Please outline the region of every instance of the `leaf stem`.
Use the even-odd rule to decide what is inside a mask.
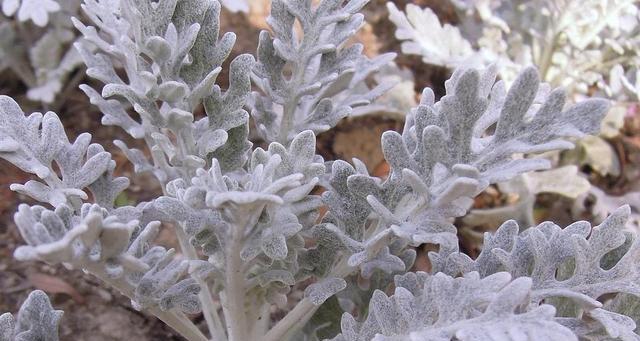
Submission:
[[[146,308],[148,311],[160,319],[166,324],[176,331],[182,336],[189,341],[206,341],[208,340],[192,321],[187,318],[182,312],[172,311],[173,310],[163,311],[156,306]],[[119,291],[124,295],[131,299],[134,295],[134,288],[122,278],[111,279],[97,263],[85,263],[81,265],[82,268],[101,280]]]
[[[302,327],[320,306],[314,305],[311,301],[304,297],[290,312],[286,314],[284,318],[277,323],[274,327],[270,329],[261,341],[277,341],[286,340],[285,336],[294,330]],[[336,266],[334,269],[327,277],[333,277],[344,278],[351,274],[355,268],[348,266],[346,258],[343,258]]]
[[[281,320],[270,330],[267,333],[261,341],[278,341],[282,340],[284,335],[297,327],[303,321],[305,316],[315,311],[319,306],[314,305],[308,298],[304,298]]]
[[[199,298],[203,314],[212,338],[216,341],[227,341],[226,335],[224,335],[222,323],[215,307],[214,301],[206,281],[196,276],[192,276],[196,281],[200,287]],[[188,259],[195,260],[199,259],[195,248],[188,241],[188,237],[185,233],[181,223],[180,226],[176,226],[176,235],[183,253]]]

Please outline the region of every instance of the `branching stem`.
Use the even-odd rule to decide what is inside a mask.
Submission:
[[[192,276],[200,286],[199,298],[203,314],[205,319],[213,341],[226,341],[226,336],[223,331],[223,326],[219,316],[215,307],[214,301],[206,281],[196,276]],[[195,248],[188,242],[188,238],[184,231],[183,226],[176,226],[176,234],[182,250],[183,254],[190,259],[194,260],[199,259]]]
[[[156,306],[146,308],[148,311],[160,319],[166,324],[172,328],[189,341],[206,341],[208,340],[191,320],[190,320],[181,312],[171,310],[167,311],[163,311]],[[82,268],[119,291],[124,295],[131,299],[134,297],[134,288],[122,278],[112,279],[99,267],[92,263],[87,263],[82,265]]]
[[[320,306],[316,306],[308,299],[304,298],[281,320],[265,335],[262,341],[278,341],[286,339],[285,336],[302,327]],[[342,259],[327,277],[333,277],[344,278],[356,270],[348,265],[346,259]]]
[[[264,336],[263,341],[279,341],[292,330],[300,326],[305,316],[312,312],[315,312],[319,306],[314,305],[310,300],[304,298],[281,320]]]

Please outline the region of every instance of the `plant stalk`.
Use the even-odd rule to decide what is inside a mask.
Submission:
[[[242,248],[242,242],[245,224],[237,224],[233,232],[232,239],[226,253],[225,286],[224,294],[222,297],[222,305],[226,323],[228,336],[230,341],[247,341],[248,331],[248,326],[246,321],[245,304],[245,283],[242,260],[240,256],[240,252]]]
[[[304,298],[281,320],[265,335],[262,341],[280,341],[284,339],[286,335],[297,329],[301,328],[315,312],[320,306],[315,306],[309,299]],[[333,277],[344,278],[353,272],[354,268],[348,266],[346,259],[342,259],[327,277]]]
[[[192,276],[196,281],[200,287],[199,298],[202,310],[207,326],[214,341],[226,341],[226,335],[224,335],[222,323],[215,307],[214,301],[206,281],[196,276]],[[191,260],[195,260],[199,259],[195,248],[188,241],[188,237],[184,232],[182,224],[181,224],[175,228],[177,237],[182,251],[185,256]]]
[[[163,311],[156,306],[146,308],[148,311],[160,319],[166,324],[176,331],[182,336],[189,341],[208,341],[208,340],[192,321],[187,318],[182,312],[170,311]],[[134,296],[134,290],[132,286],[121,278],[117,279],[109,278],[105,272],[99,267],[92,263],[82,264],[82,268],[109,285],[115,288],[130,299]]]
[[[292,330],[298,328],[305,317],[319,308],[319,306],[314,305],[311,301],[306,298],[304,298],[281,320],[270,330],[267,333],[261,341],[279,341],[283,340],[283,337]]]

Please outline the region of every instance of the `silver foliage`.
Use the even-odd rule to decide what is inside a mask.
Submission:
[[[248,291],[266,291],[268,296],[276,295],[268,300],[287,299],[274,291],[284,284],[291,286],[309,276],[312,265],[306,265],[307,259],[300,255],[307,252],[301,232],[311,228],[318,216],[317,210],[321,203],[319,197],[310,194],[318,182],[318,177],[324,174],[323,159],[315,155],[315,136],[310,130],[299,134],[287,148],[275,142],[266,150],[259,148],[253,151],[247,169],[241,173],[224,175],[216,158],[209,169],[199,169],[189,182],[178,179],[168,183],[169,195],[156,200],[152,203],[159,212],[165,212],[166,218],[182,223],[192,244],[201,247],[212,265],[214,278],[223,283],[229,256],[239,252],[240,259],[248,265],[242,275],[246,281]]]
[[[522,277],[512,280],[508,273],[499,273],[480,279],[477,272],[468,273],[463,277],[453,278],[441,273],[433,275],[421,272],[396,277],[396,289],[392,296],[388,297],[381,291],[376,291],[371,300],[368,318],[360,324],[349,314],[345,313],[341,319],[342,333],[332,340],[336,341],[393,340],[436,340],[440,341],[463,340],[578,340],[576,336],[567,328],[554,320],[555,308],[545,304],[527,310],[528,296],[531,291],[532,282],[530,278]]]
[[[111,212],[94,204],[85,203],[77,216],[70,207],[63,204],[52,211],[40,206],[21,205],[15,219],[22,236],[28,244],[15,250],[14,256],[20,260],[40,260],[51,264],[62,263],[72,267],[82,268],[101,278],[107,278],[117,283],[119,289],[131,294],[132,302],[137,308],[147,308],[151,306],[159,306],[163,311],[178,307],[182,312],[193,313],[200,311],[199,303],[196,298],[200,288],[188,274],[189,262],[174,256],[175,251],[151,244],[158,232],[159,222],[151,222],[142,226],[139,220],[143,218],[134,207],[122,207]]]
[[[254,83],[262,91],[252,93],[251,107],[258,131],[266,141],[277,141],[285,145],[298,133],[305,130],[311,130],[317,133],[325,131],[336,125],[339,120],[349,115],[354,108],[370,104],[376,98],[391,88],[393,84],[381,84],[372,89],[363,85],[365,78],[394,58],[395,54],[389,53],[369,59],[362,54],[363,45],[346,43],[363,24],[364,16],[357,12],[369,1],[363,0],[353,0],[347,1],[327,0],[315,5],[305,0],[274,0],[271,5],[271,13],[267,20],[273,32],[261,31],[257,53],[257,63],[253,74]],[[302,32],[297,32],[295,28],[297,22],[302,28]]]
[[[0,341],[33,341],[37,340],[46,341],[58,341],[58,325],[63,313],[61,310],[54,310],[46,294],[38,289],[29,294],[28,298],[23,303],[16,317],[10,313],[5,313],[0,316]]]
[[[66,204],[79,208],[81,201],[88,198],[87,188],[93,193],[100,204],[111,208],[116,195],[129,185],[129,180],[121,177],[114,179],[111,175],[116,163],[111,160],[111,155],[99,145],[90,143],[91,135],[87,133],[79,135],[73,143],[69,142],[58,116],[52,112],[44,114],[36,113],[26,116],[14,100],[6,96],[0,96],[0,156],[26,172],[36,175],[42,181],[30,180],[24,184],[12,184],[11,189],[30,196],[39,201],[47,203],[55,207]],[[54,163],[59,169],[58,173],[54,167]]]
[[[544,81],[567,88],[572,101],[575,95],[588,93],[589,88],[595,86],[601,89],[603,93],[616,100],[637,96],[635,72],[638,68],[638,3],[634,0],[516,0],[512,1],[494,0],[455,0],[451,2],[458,8],[459,22],[455,25],[441,24],[434,12],[428,7],[423,9],[413,4],[406,6],[406,14],[398,10],[392,2],[387,4],[390,14],[389,18],[397,27],[395,35],[402,43],[403,53],[421,55],[424,62],[454,68],[472,63],[477,66],[495,63],[499,65],[501,78],[510,83],[523,66],[534,65],[540,69]]]
[[[88,67],[87,74],[105,84],[101,93],[86,85],[80,87],[104,114],[102,124],[120,126],[135,138],[144,139],[153,154],[152,163],[136,149],[130,149],[121,141],[117,142],[139,171],[152,170],[162,184],[176,178],[193,176],[196,169],[204,166],[216,157],[224,170],[236,169],[244,163],[249,146],[246,137],[248,133],[248,115],[242,108],[250,90],[249,73],[254,58],[249,55],[238,56],[230,65],[230,88],[223,92],[215,83],[222,64],[230,52],[235,40],[233,32],[218,36],[220,5],[215,1],[167,1],[157,5],[146,1],[102,1],[89,0],[81,7],[96,26],[88,26],[74,18],[74,24],[83,34],[84,40],[76,45]],[[195,119],[193,115],[196,107],[203,104],[208,117]],[[127,110],[131,106],[140,118],[132,118]],[[127,76],[122,78],[115,71],[122,66]]]
[[[425,91],[420,105],[408,115],[403,133],[385,132],[382,139],[384,155],[392,168],[389,177],[384,183],[340,161],[334,162],[332,177],[328,184],[330,191],[323,196],[331,211],[325,218],[326,224],[316,227],[316,235],[328,245],[336,245],[350,256],[349,265],[362,267],[369,261],[375,261],[389,273],[403,264],[400,258],[388,253],[386,246],[397,239],[412,245],[427,243],[440,244],[441,250],[457,251],[456,230],[449,219],[465,214],[475,196],[490,184],[506,180],[525,172],[550,167],[545,159],[513,159],[514,154],[569,148],[573,145],[563,137],[576,137],[595,132],[607,106],[607,101],[592,99],[565,109],[563,91],[557,90],[541,95],[538,90],[539,82],[535,69],[525,70],[507,93],[502,82],[494,83],[495,71],[490,69],[481,74],[474,70],[458,70],[447,83],[447,95],[435,104],[432,91]],[[365,226],[373,212],[375,219],[371,228],[365,231]],[[488,135],[486,129],[496,123],[495,133]],[[541,104],[533,105],[536,97],[544,96]]]
[[[74,143],[70,143],[57,116],[53,113],[25,115],[10,97],[0,96],[0,121],[2,125],[0,132],[0,156],[27,172],[35,174],[41,181],[30,180],[23,185],[13,184],[11,189],[30,196],[35,200],[54,206],[54,211],[38,205],[30,206],[22,203],[15,215],[15,222],[28,245],[18,247],[13,255],[19,260],[40,260],[53,264],[62,263],[74,267],[89,269],[98,276],[105,276],[121,282],[122,289],[137,293],[132,299],[143,302],[150,300],[149,295],[159,296],[152,302],[157,305],[165,296],[167,290],[185,302],[194,290],[179,282],[187,274],[185,261],[173,260],[173,251],[157,246],[152,247],[148,245],[158,232],[158,222],[151,222],[144,214],[144,202],[137,207],[129,206],[114,208],[114,199],[129,185],[129,179],[111,176],[116,164],[100,145],[90,143],[91,135],[86,133],[79,136]],[[150,292],[140,289],[142,284],[154,286],[162,282],[162,288]],[[161,270],[172,274],[171,279],[164,277],[161,281],[152,275]],[[190,307],[183,307],[185,311],[192,312],[200,310],[191,298]],[[91,191],[94,202],[89,204],[87,191]],[[164,310],[174,307],[164,304]]]
[[[432,274],[419,272],[396,276],[394,296],[388,297],[379,291],[374,294],[370,303],[369,316],[361,323],[357,323],[351,315],[345,314],[342,320],[343,333],[334,340],[398,340],[403,339],[456,340],[576,340],[580,339],[599,340],[638,340],[640,336],[634,332],[636,325],[633,319],[615,311],[623,308],[621,301],[640,294],[638,290],[638,274],[635,264],[640,244],[637,237],[626,230],[625,225],[630,213],[628,205],[618,209],[599,226],[592,227],[586,222],[577,222],[563,229],[552,223],[547,222],[519,233],[517,224],[512,220],[503,224],[495,234],[485,233],[484,249],[474,261],[462,253],[449,254],[445,268],[435,268]],[[598,300],[605,294],[616,295],[604,304]],[[629,305],[626,312],[632,314],[633,305]]]
[[[598,226],[593,228],[587,222],[577,222],[563,229],[556,225],[548,222],[518,233],[518,226],[512,221],[503,224],[494,235],[485,234],[485,247],[476,260],[472,261],[468,256],[457,253],[449,255],[444,271],[449,273],[464,272],[474,269],[484,276],[497,271],[508,271],[514,276],[527,276],[532,278],[534,291],[530,299],[535,303],[559,297],[570,299],[587,313],[603,305],[596,300],[606,294],[623,294],[640,295],[637,284],[638,274],[634,265],[639,245],[636,236],[624,227],[630,216],[629,206],[623,206],[615,211]],[[565,300],[559,300],[557,304],[559,309],[567,310],[576,309]],[[629,332],[635,329],[635,323],[632,328],[627,327]],[[602,313],[599,309],[596,314]]]
[[[608,103],[594,98],[565,108],[563,92],[541,85],[535,68],[525,69],[508,90],[503,80],[496,82],[496,70],[459,69],[446,84],[446,95],[436,102],[433,92],[425,89],[420,104],[407,115],[403,133],[387,132],[382,137],[383,152],[392,169],[386,181],[369,175],[361,160],[325,162],[316,152],[316,133],[328,129],[356,107],[367,105],[390,84],[363,88],[364,78],[392,57],[386,54],[370,61],[361,54],[361,46],[346,43],[364,21],[359,11],[367,1],[274,1],[269,22],[273,33],[262,32],[256,59],[244,54],[230,62],[229,88],[223,89],[214,83],[235,41],[234,33],[219,34],[220,3],[212,0],[135,1],[131,0],[85,0],[82,8],[92,24],[72,20],[84,38],[76,45],[88,67],[87,74],[105,84],[100,91],[83,84],[81,88],[103,113],[102,124],[118,126],[147,144],[148,153],[115,141],[139,172],[153,172],[164,194],[133,206],[115,206],[115,199],[128,187],[128,179],[113,176],[115,161],[85,133],[71,143],[55,113],[25,115],[11,98],[0,96],[0,157],[39,178],[11,188],[32,197],[43,205],[20,205],[14,219],[26,243],[15,251],[16,257],[83,269],[123,292],[136,308],[151,311],[190,340],[279,340],[301,336],[313,339],[321,329],[314,313],[333,303],[348,311],[369,312],[360,323],[346,313],[338,340],[458,339],[463,340],[574,340],[578,337],[634,338],[634,311],[621,315],[628,295],[637,295],[637,274],[632,264],[638,258],[635,238],[624,231],[625,209],[621,209],[596,228],[580,221],[563,230],[549,222],[521,233],[513,222],[506,223],[494,236],[487,235],[484,251],[475,261],[459,252],[453,218],[465,215],[475,195],[493,183],[551,166],[544,159],[522,159],[517,156],[573,147],[569,139],[597,132]],[[430,254],[434,272],[405,274],[417,257],[413,247],[425,243],[439,244],[439,252]],[[166,249],[154,242],[163,222],[175,232],[180,250]],[[248,138],[249,117],[248,107],[266,146],[253,148]],[[184,314],[202,311],[211,336],[205,336]],[[272,304],[287,313],[281,321],[271,323]],[[396,292],[390,298],[381,292],[396,274]],[[617,295],[603,305],[599,300],[603,294]],[[207,117],[193,115],[201,104]],[[260,92],[251,93],[251,78]],[[304,35],[294,33],[298,21]],[[320,217],[323,204],[329,211]]]

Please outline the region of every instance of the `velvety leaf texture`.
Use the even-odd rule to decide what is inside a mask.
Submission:
[[[90,143],[91,135],[87,133],[80,134],[73,143],[69,142],[59,118],[55,113],[49,112],[44,115],[37,113],[26,116],[14,100],[6,96],[0,96],[0,156],[26,172],[35,174],[41,181],[31,180],[24,184],[11,184],[12,190],[25,194],[39,201],[47,203],[55,207],[66,204],[76,205],[79,201],[89,198],[85,189],[89,189],[105,207],[111,207],[116,196],[128,186],[128,178],[112,178],[112,172],[116,164],[111,159],[111,155],[99,145]]]
[[[616,312],[616,300],[640,295],[637,287],[638,277],[634,263],[637,258],[638,239],[626,233],[624,227],[629,214],[629,207],[621,207],[600,225],[592,228],[587,222],[577,222],[563,229],[548,222],[518,233],[518,226],[513,222],[507,222],[493,235],[486,233],[483,252],[474,260],[461,253],[449,255],[445,273],[435,269],[433,274],[419,272],[396,276],[396,293],[389,297],[379,291],[372,296],[367,318],[358,324],[350,314],[344,314],[342,321],[342,334],[333,340],[424,340],[539,340],[618,339],[635,340],[640,337],[634,332],[636,325],[633,319]],[[614,300],[604,305],[597,299],[606,294],[614,295]],[[556,310],[564,311],[562,317],[556,317]],[[576,316],[567,316],[572,310]]]
[[[254,83],[262,91],[252,93],[251,107],[258,131],[267,142],[276,141],[286,145],[297,133],[309,129],[316,133],[325,131],[336,125],[339,120],[349,115],[353,108],[370,104],[376,98],[391,88],[394,84],[381,84],[373,88],[357,86],[364,83],[365,78],[393,59],[395,54],[385,54],[369,59],[361,53],[363,46],[359,44],[347,44],[348,39],[362,26],[364,16],[357,12],[368,2],[361,0],[339,1],[331,0],[323,1],[316,5],[306,0],[274,0],[271,5],[271,14],[267,21],[271,27],[273,35],[266,31],[260,33],[256,67],[253,72]],[[294,26],[298,22],[304,31],[299,35],[294,32]],[[291,66],[291,76],[285,76],[285,66]]]
[[[273,0],[268,21],[271,30],[261,32],[256,57],[244,53],[227,62],[235,41],[235,33],[220,33],[221,4],[214,0],[83,0],[83,16],[72,20],[83,37],[75,45],[87,66],[87,75],[102,83],[102,88],[80,85],[90,102],[103,112],[102,124],[118,126],[140,143],[134,148],[119,140],[113,141],[138,172],[150,172],[163,190],[146,201],[124,206],[129,179],[116,176],[119,168],[103,146],[93,143],[86,132],[70,142],[56,113],[25,115],[13,99],[0,95],[0,157],[35,177],[24,184],[13,184],[10,189],[31,196],[39,204],[20,204],[13,218],[25,243],[14,251],[16,259],[59,264],[88,272],[128,297],[134,308],[154,314],[189,341],[316,340],[323,338],[346,341],[385,340],[637,340],[636,325],[639,315],[638,237],[625,226],[630,208],[622,206],[596,227],[581,221],[562,228],[550,222],[527,228],[511,220],[485,236],[484,247],[475,260],[461,252],[454,219],[465,215],[478,195],[490,185],[552,166],[545,159],[520,156],[571,148],[573,139],[597,132],[609,103],[597,98],[566,106],[563,90],[549,90],[532,67],[523,70],[508,89],[493,67],[482,70],[459,68],[445,84],[446,94],[436,103],[433,91],[425,88],[419,105],[406,114],[403,132],[387,131],[382,136],[382,151],[391,171],[384,180],[369,174],[363,161],[325,161],[316,151],[316,134],[329,129],[359,106],[365,108],[392,86],[391,82],[372,86],[370,75],[393,58],[391,53],[368,59],[352,38],[365,21],[360,11],[367,0]],[[0,340],[54,340],[60,312],[53,310],[44,294],[34,291],[17,316],[0,315]],[[430,252],[431,272],[410,272],[421,244],[436,244],[438,251]],[[224,1],[231,11],[246,11],[246,2]],[[176,249],[159,245],[167,232],[175,237]],[[215,82],[223,66],[229,70],[225,88]],[[20,2],[3,0],[3,11],[16,11]],[[50,2],[32,13],[37,24]],[[338,311],[345,312],[338,327]],[[202,313],[202,319],[185,315]]]
[[[390,298],[380,291],[375,292],[369,306],[369,315],[363,323],[356,322],[352,316],[345,313],[342,319],[342,333],[332,340],[496,340],[578,340],[570,330],[554,320],[555,309],[548,304],[526,309],[531,288],[531,279],[523,277],[512,280],[508,273],[499,273],[480,279],[478,273],[470,272],[463,277],[453,278],[441,273],[434,275],[419,272],[397,277],[395,292]],[[404,282],[411,285],[403,288]]]
[[[507,93],[502,82],[495,83],[495,70],[458,70],[447,83],[447,94],[435,104],[433,94],[428,88],[423,94],[421,104],[408,115],[403,133],[385,132],[382,138],[383,151],[391,169],[388,179],[383,182],[340,161],[333,162],[331,176],[326,184],[329,189],[323,196],[325,203],[330,209],[324,224],[317,227],[315,232],[323,246],[340,249],[350,255],[350,265],[364,267],[375,258],[377,264],[383,264],[387,272],[394,271],[393,266],[401,266],[400,258],[386,251],[385,246],[396,240],[405,244],[418,245],[425,243],[439,244],[443,255],[458,251],[458,240],[451,219],[465,214],[470,206],[473,198],[490,184],[508,179],[525,172],[549,167],[548,161],[541,159],[516,159],[513,154],[539,152],[572,146],[564,137],[577,137],[595,131],[608,106],[607,101],[594,99],[563,109],[564,102],[561,90],[554,90],[539,106],[531,107],[538,92],[539,81],[535,69],[526,69]],[[497,123],[495,133],[487,134],[486,129]],[[366,225],[374,227],[363,233]],[[431,260],[438,264],[441,260],[435,257]]]
[[[0,316],[0,340],[5,341],[33,341],[37,340],[48,341],[58,341],[58,325],[63,314],[61,310],[54,310],[47,296],[43,291],[35,290],[29,294],[28,298],[23,303],[19,311],[15,317],[10,313],[5,313]]]
[[[100,94],[87,85],[80,85],[82,89],[103,114],[102,124],[119,126],[135,138],[144,139],[153,154],[152,163],[156,169],[142,166],[151,163],[143,155],[133,152],[123,142],[117,143],[140,171],[152,171],[162,184],[176,178],[194,175],[196,169],[210,163],[212,157],[216,157],[224,170],[232,170],[243,166],[250,145],[246,140],[248,132],[248,114],[242,108],[250,90],[249,74],[254,58],[249,55],[238,56],[230,65],[230,87],[224,92],[214,82],[234,44],[235,36],[232,32],[218,37],[220,5],[217,1],[202,1],[188,0],[163,2],[161,7],[150,2],[128,1],[87,0],[82,7],[95,26],[89,26],[74,18],[74,24],[84,37],[76,46],[88,67],[87,74],[105,84]],[[194,119],[193,112],[200,103],[204,105],[207,117]],[[127,75],[123,78],[116,73],[117,65],[123,65]],[[139,116],[134,118],[126,112],[130,106]]]

